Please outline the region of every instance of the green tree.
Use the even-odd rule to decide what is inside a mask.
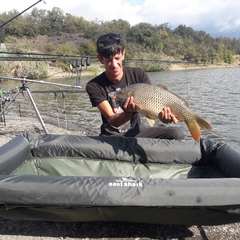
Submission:
[[[190,62],[196,62],[197,57],[197,53],[195,47],[193,45],[189,45],[184,56],[184,59]]]
[[[231,64],[233,61],[233,57],[232,53],[228,50],[226,52],[225,50],[224,58],[224,62],[229,63],[227,64]]]
[[[178,35],[185,39],[191,39],[191,40],[195,39],[196,35],[196,32],[190,27],[185,26],[187,25],[179,25],[178,27],[174,29],[173,33],[174,35]]]
[[[72,15],[68,13],[67,13],[64,19],[62,30],[63,32],[70,33],[84,33],[86,31],[87,25],[87,21],[85,20],[81,17],[77,17]]]
[[[79,54],[82,55],[95,56],[96,54],[96,48],[95,43],[91,42],[87,42],[87,43],[80,44],[80,47],[78,49]]]
[[[128,35],[128,40],[137,44],[143,45],[146,50],[149,49],[150,49],[155,52],[158,52],[162,50],[163,46],[161,42],[161,36],[157,28],[148,23],[140,23],[130,28]]]
[[[52,35],[56,35],[61,34],[64,23],[64,14],[62,10],[56,7],[55,6],[52,10],[47,12],[47,20],[49,23],[49,30],[48,34]]]
[[[97,19],[93,21],[88,21],[81,17],[77,17],[67,13],[66,14],[60,9],[55,7],[51,11],[34,9],[30,13],[26,13],[13,20],[0,29],[0,41],[9,44],[9,49],[19,50],[31,48],[26,40],[25,46],[20,47],[16,43],[24,38],[27,40],[41,35],[45,35],[52,36],[54,40],[49,40],[49,42],[44,42],[45,36],[38,41],[41,45],[41,41],[47,52],[58,52],[66,54],[75,53],[79,53],[85,55],[96,55],[95,43],[97,38],[102,34],[109,32],[115,32],[120,33],[124,42],[126,43],[127,49],[126,57],[131,58],[152,58],[160,59],[164,56],[172,57],[176,59],[184,59],[188,61],[200,63],[211,63],[220,62],[233,63],[233,55],[240,54],[240,39],[224,37],[213,38],[207,33],[203,31],[196,31],[190,27],[182,24],[172,30],[169,26],[169,23],[163,23],[159,25],[154,25],[144,22],[132,26],[126,21],[122,19],[118,19],[110,21],[105,21]],[[19,13],[16,9],[8,12],[3,12],[0,16],[0,24],[4,24],[8,20],[15,16]],[[63,33],[72,34],[67,40],[65,45],[60,45],[56,40],[60,39]]]
[[[48,33],[50,31],[49,24],[47,16],[47,10],[39,9],[34,8],[31,13],[30,18],[32,22],[33,25],[37,26],[37,34],[43,35]]]
[[[6,36],[9,35],[15,36],[17,37],[21,37],[23,36],[22,31],[23,23],[22,25],[23,17],[21,14],[18,18],[18,19],[19,20],[15,19],[9,22],[5,25],[4,24],[3,30]],[[5,19],[5,23],[9,20],[16,16],[16,15],[20,13],[16,10],[13,10],[3,14]]]
[[[38,35],[38,29],[37,25],[34,24],[32,20],[31,15],[26,15],[24,19],[23,18],[22,26],[23,30],[22,28],[22,35],[27,37],[29,38],[34,37]]]

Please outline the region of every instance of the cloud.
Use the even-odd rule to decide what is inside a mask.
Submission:
[[[142,22],[146,22],[155,25],[159,25],[163,23],[169,23],[170,28],[174,28],[181,24],[191,27],[195,30],[202,30],[208,33],[218,35],[227,35],[233,32],[235,33],[235,37],[240,37],[240,31],[238,31],[240,24],[240,13],[239,15],[240,4],[240,0],[166,0],[113,0],[91,0],[93,1],[85,0],[78,1],[74,0],[63,1],[55,0],[45,0],[45,4],[43,1],[36,4],[36,8],[50,10],[54,7],[58,7],[65,13],[70,13],[73,15],[78,16],[90,21],[98,20],[103,21],[110,21],[114,19],[122,19],[127,21],[132,25]],[[1,6],[0,12],[16,9],[21,12],[28,7],[37,2],[38,1],[26,0],[22,1],[16,0],[8,0],[8,4]]]
[[[134,24],[138,23],[141,19],[137,14],[138,12],[141,8],[141,6],[134,4],[133,1],[115,0],[114,1],[110,0],[105,0],[101,1],[79,1],[78,5],[74,8],[75,9],[71,8],[70,7],[69,12],[74,14],[72,15],[80,16],[84,17],[87,20],[96,20],[94,19],[105,20],[110,21],[114,19],[120,19],[127,20],[130,24]]]
[[[231,31],[239,29],[240,25],[240,16],[239,14],[240,2],[235,0],[228,1],[220,0],[215,0],[211,1],[207,0],[183,0],[179,1],[171,0],[165,1],[165,3],[157,5],[155,0],[146,0],[144,4],[143,8],[140,14],[144,20],[153,24],[158,24],[162,23],[167,22],[174,28],[181,24],[191,27],[196,30],[205,30],[207,33],[209,29],[210,30],[220,34],[225,32],[227,33]]]

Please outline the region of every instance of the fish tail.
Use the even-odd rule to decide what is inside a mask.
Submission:
[[[192,120],[188,121],[186,121],[187,126],[194,140],[198,142],[200,140],[201,134],[200,128],[204,129],[205,130],[211,130],[212,128],[210,124],[199,116],[198,115],[194,115],[194,118]]]
[[[197,115],[194,116],[196,122],[197,122],[200,127],[201,128],[205,130],[211,130],[212,128],[210,124],[199,116]]]
[[[195,120],[191,120],[193,121],[187,121],[186,124],[194,140],[197,142],[200,140],[201,134],[200,128],[198,124]]]

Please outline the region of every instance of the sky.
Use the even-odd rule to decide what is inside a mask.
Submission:
[[[86,20],[93,21],[108,21],[120,19],[128,21],[131,26],[135,25],[141,22],[145,22],[154,25],[160,25],[164,23],[168,23],[170,28],[173,29],[182,24],[192,28],[196,31],[204,31],[214,37],[231,37],[240,38],[240,0],[69,0],[65,1],[57,0],[9,0],[0,6],[0,13],[7,12],[15,9],[21,12],[28,8],[36,3],[36,5],[25,12],[30,12],[34,7],[40,9],[52,10],[53,7],[58,7],[65,13],[69,13],[75,16],[82,17]]]

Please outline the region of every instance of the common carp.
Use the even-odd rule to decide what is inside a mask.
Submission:
[[[135,83],[137,84],[130,85],[123,88],[116,89],[116,100],[120,102],[123,98],[133,96],[133,100],[136,105],[136,110],[141,114],[145,116],[150,126],[152,126],[155,124],[155,120],[164,107],[169,107],[176,118],[180,121],[184,121],[186,124],[194,140],[198,142],[200,140],[201,134],[200,128],[207,130],[211,130],[212,128],[210,124],[202,118],[196,114],[190,112],[188,103],[182,98],[178,96],[170,91],[165,87],[142,83]]]

